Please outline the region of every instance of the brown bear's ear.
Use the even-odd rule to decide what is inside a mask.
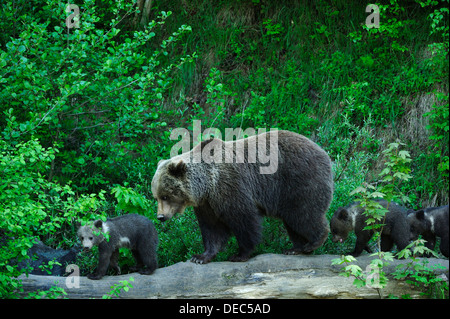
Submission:
[[[340,208],[340,210],[338,212],[338,217],[339,219],[344,221],[348,219],[348,215],[349,215],[347,210],[344,208]]]
[[[103,228],[102,227],[102,220],[97,220],[94,222],[94,226],[99,229]]]
[[[422,220],[425,219],[425,213],[423,209],[420,210],[415,212],[415,215],[418,220]]]
[[[170,163],[168,166],[168,173],[175,177],[180,177],[184,176],[187,170],[187,164],[182,161],[181,161],[177,163]]]

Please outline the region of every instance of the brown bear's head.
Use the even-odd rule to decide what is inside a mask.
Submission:
[[[351,211],[350,212],[347,208],[339,207],[333,216],[330,222],[330,227],[332,235],[332,242],[342,242],[346,240],[350,231],[354,230],[354,217]]]
[[[152,193],[158,203],[157,218],[161,221],[165,221],[171,218],[178,213],[183,213],[187,206],[193,206],[194,204],[191,199],[190,182],[187,175],[188,167],[184,160],[179,158],[160,161],[152,181]]]

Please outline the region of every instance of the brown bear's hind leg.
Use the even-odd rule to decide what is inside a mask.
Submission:
[[[329,230],[326,220],[322,223],[322,227],[306,228],[302,229],[301,232],[296,230],[290,226],[294,223],[290,223],[283,221],[288,233],[289,237],[293,244],[293,248],[286,251],[285,250],[285,254],[291,255],[300,254],[308,254],[312,253],[315,249],[319,248],[327,238]]]
[[[261,216],[256,212],[248,212],[245,214],[241,214],[242,217],[238,220],[234,219],[230,219],[228,222],[229,227],[235,236],[237,240],[239,248],[238,254],[233,256],[229,258],[229,261],[236,262],[243,262],[248,260],[254,249],[256,245],[260,242],[261,236]]]

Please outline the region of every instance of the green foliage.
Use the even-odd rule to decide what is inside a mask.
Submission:
[[[410,262],[398,266],[394,274],[394,278],[398,280],[403,280],[419,288],[422,292],[422,294],[435,299],[448,299],[449,293],[448,294],[449,288],[448,283],[444,278],[436,276],[435,270],[440,269],[445,269],[445,267],[440,265],[436,265],[433,267],[427,267],[428,260],[424,258],[422,260],[417,257],[426,254],[430,254],[437,257],[436,253],[425,246],[425,240],[421,239],[418,239],[410,244],[398,254],[400,258],[409,259]],[[403,298],[407,298],[409,296],[402,296]]]
[[[193,254],[199,254],[203,252],[203,243],[198,223],[192,209],[188,209],[184,214],[175,217],[163,224],[157,224],[156,226],[159,238],[158,255],[158,264],[160,267],[170,265],[174,263],[187,260],[191,258]]]
[[[279,42],[280,40],[280,36],[284,31],[284,29],[280,23],[274,23],[273,24],[272,19],[268,19],[262,22],[265,29],[264,37],[268,39],[265,41],[274,41]]]
[[[332,265],[345,265],[343,271],[340,275],[347,277],[353,276],[355,278],[353,284],[358,288],[362,287],[367,286],[371,288],[376,289],[381,299],[382,296],[381,291],[386,285],[388,280],[386,275],[382,269],[386,264],[386,260],[392,261],[392,255],[388,254],[383,256],[384,260],[375,258],[371,260],[371,263],[367,267],[366,271],[363,271],[362,268],[357,265],[351,263],[357,260],[352,256],[342,256],[339,258],[332,260]]]
[[[433,147],[432,154],[438,162],[437,169],[448,181],[449,173],[449,105],[448,100],[449,96],[441,93],[436,93],[437,101],[432,107],[431,111],[424,114],[424,115],[430,118],[430,124],[425,128],[432,130],[433,134],[428,138],[435,141]]]
[[[128,280],[122,280],[118,282],[120,283],[112,285],[111,287],[111,291],[107,293],[108,294],[102,296],[102,299],[111,299],[114,297],[119,297],[121,292],[123,291],[128,292],[130,288],[134,288],[133,287],[129,282],[130,281],[133,282],[134,280],[134,278],[133,277],[129,277],[129,281]]]
[[[129,187],[125,187],[118,185],[113,188],[111,192],[115,195],[118,203],[118,207],[123,210],[130,213],[134,213],[143,214],[147,212],[150,206],[150,204],[146,198]]]
[[[69,185],[62,186],[45,178],[44,172],[48,170],[58,150],[54,148],[45,148],[41,146],[37,139],[32,139],[27,142],[19,143],[12,147],[6,142],[0,139],[0,177],[1,181],[0,186],[0,225],[2,245],[0,256],[0,296],[5,297],[20,287],[15,279],[20,273],[17,269],[17,262],[29,257],[26,252],[35,243],[36,239],[44,240],[49,244],[53,244],[66,248],[72,245],[73,223],[79,216],[89,216],[99,208],[104,198],[103,193],[77,196]]]
[[[221,81],[221,72],[215,68],[211,68],[209,75],[205,82],[206,105],[212,114],[211,118],[211,122],[202,122],[208,127],[215,127],[223,125],[226,113],[226,103],[228,99],[232,94],[225,86]],[[197,116],[201,114],[196,114],[198,119],[203,118],[201,117]]]
[[[271,91],[267,92],[267,82],[275,81],[272,74],[275,71],[271,68],[267,69],[259,68],[250,79],[252,89],[250,92],[251,100],[248,106],[241,106],[234,115],[230,117],[230,122],[233,127],[241,127],[244,129],[248,127],[261,128],[267,128],[274,127],[298,132],[305,135],[310,135],[318,126],[318,121],[315,115],[311,111],[310,105],[311,99],[309,92],[308,75],[300,71],[296,62],[291,60],[282,67],[286,77],[274,84]]]
[[[400,150],[401,145],[406,145],[399,142],[389,144],[388,148],[382,152],[385,156],[384,169],[378,174],[381,179],[380,183],[376,186],[368,184],[356,188],[350,195],[358,194],[361,207],[365,208],[364,214],[368,217],[366,229],[372,229],[376,235],[379,252],[381,251],[380,238],[380,234],[383,228],[385,216],[388,211],[388,206],[387,209],[372,199],[381,198],[386,200],[389,205],[392,201],[400,199],[402,203],[409,203],[409,198],[401,193],[400,186],[402,182],[411,179],[409,164],[411,161],[409,152],[404,150]]]
[[[32,135],[49,144],[57,145],[61,152],[57,155],[52,173],[63,182],[76,181],[75,186],[79,191],[95,190],[117,178],[117,174],[141,146],[134,140],[148,138],[167,125],[162,121],[159,106],[164,100],[164,95],[171,82],[170,73],[192,59],[191,55],[180,57],[170,63],[165,61],[169,51],[181,37],[192,29],[184,25],[161,42],[155,50],[143,50],[154,38],[156,29],[161,27],[170,16],[172,12],[163,12],[142,31],[122,32],[118,25],[120,21],[112,19],[103,30],[98,24],[104,11],[95,5],[95,1],[86,1],[82,8],[81,27],[77,29],[65,29],[65,4],[58,1],[50,1],[42,9],[42,15],[48,18],[44,22],[34,21],[26,26],[17,38],[7,43],[5,50],[0,51],[2,71],[0,79],[0,97],[4,102],[2,106],[6,119],[2,132],[3,138],[13,144]],[[109,10],[126,10],[130,5],[123,2],[116,2]]]
[[[54,260],[52,260],[47,263],[48,264],[43,264],[38,267],[43,271],[44,271],[48,272],[46,273],[50,275],[52,274],[51,269],[52,271],[53,266],[58,265],[58,266],[62,266],[61,263],[58,262]]]
[[[59,299],[64,298],[67,294],[64,289],[60,287],[53,286],[49,289],[44,291],[40,290],[34,292],[30,292],[28,297],[24,298],[27,299]]]

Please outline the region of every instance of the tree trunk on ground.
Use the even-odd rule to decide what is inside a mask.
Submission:
[[[331,265],[331,260],[339,257],[334,255],[291,256],[271,254],[262,254],[242,263],[222,262],[214,262],[204,265],[195,264],[189,261],[158,269],[151,275],[145,276],[135,273],[117,276],[106,276],[98,281],[90,280],[85,277],[79,277],[79,288],[68,288],[65,282],[74,283],[74,277],[63,277],[30,275],[29,277],[21,276],[25,296],[29,292],[40,290],[46,290],[55,285],[64,288],[68,298],[99,298],[111,291],[111,286],[129,278],[133,276],[134,281],[130,282],[133,287],[126,292],[122,291],[119,297],[124,298],[379,298],[376,290],[368,287],[356,288],[353,284],[354,278],[339,276],[342,266]],[[388,284],[383,290],[383,297],[390,295],[401,296],[407,294],[414,298],[421,298],[421,292],[403,281],[390,279]],[[440,263],[446,269],[438,271],[438,275],[446,274],[448,281],[448,273],[449,261],[443,259],[429,258],[429,267]],[[357,264],[364,270],[374,257],[366,255],[357,258]],[[403,260],[395,260],[383,269],[388,274],[392,273],[397,265],[408,263]]]

